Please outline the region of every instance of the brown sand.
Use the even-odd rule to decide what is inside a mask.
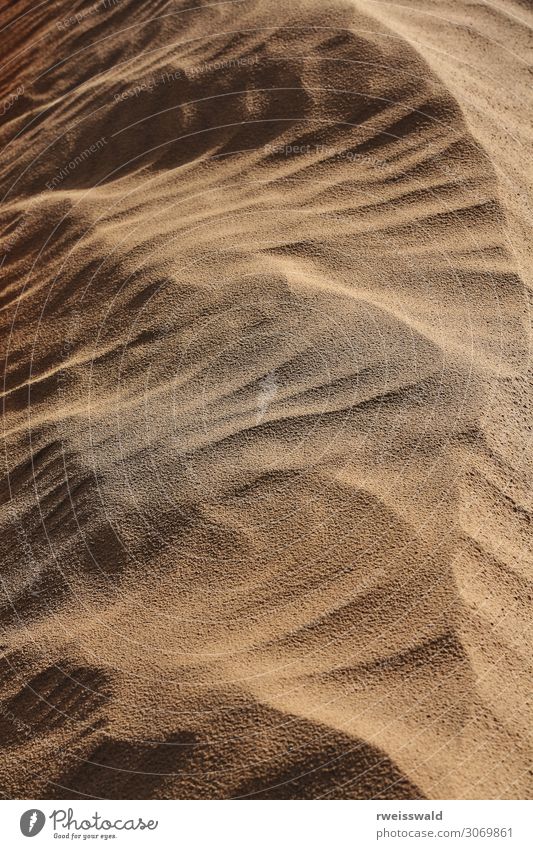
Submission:
[[[5,457],[0,515],[3,536],[1,629],[0,790],[5,797],[515,798],[530,795],[531,429],[528,399],[531,185],[531,15],[528,3],[355,0],[351,2],[154,2],[32,3],[22,0],[2,10],[2,92],[1,324],[4,356],[3,417]]]

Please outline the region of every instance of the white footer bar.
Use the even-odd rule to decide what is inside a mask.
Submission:
[[[321,849],[362,849],[376,847],[425,849],[451,847],[468,847],[475,849],[528,849],[533,846],[532,827],[532,803],[524,801],[441,801],[433,802],[405,801],[384,802],[376,801],[132,801],[128,800],[106,801],[10,801],[1,801],[2,845],[7,847],[22,846],[42,847],[68,845],[134,847],[185,847],[189,849]]]

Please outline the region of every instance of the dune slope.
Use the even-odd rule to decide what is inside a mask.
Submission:
[[[31,4],[22,0],[0,14],[7,47],[1,78],[3,104],[0,229],[4,463],[0,512],[4,554],[1,571],[0,790],[7,798],[516,798],[530,795],[531,433],[529,414],[530,191],[527,69],[532,20],[525,4],[330,2],[135,3]]]

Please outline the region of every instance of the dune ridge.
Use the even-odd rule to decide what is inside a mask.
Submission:
[[[150,3],[118,2],[32,5],[23,0],[0,13],[8,47],[1,74],[3,104],[0,231],[4,465],[0,511],[3,540],[0,682],[0,793],[9,798],[520,798],[530,796],[531,451],[529,337],[531,279],[528,58],[531,53],[531,14],[525,4],[337,2]]]

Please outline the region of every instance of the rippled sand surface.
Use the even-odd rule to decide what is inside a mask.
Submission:
[[[3,425],[0,704],[0,792],[7,798],[520,798],[531,795],[531,442],[529,300],[532,281],[531,219],[532,13],[528,2],[405,1],[172,3],[125,0],[35,4],[22,0],[3,9],[0,250]]]

